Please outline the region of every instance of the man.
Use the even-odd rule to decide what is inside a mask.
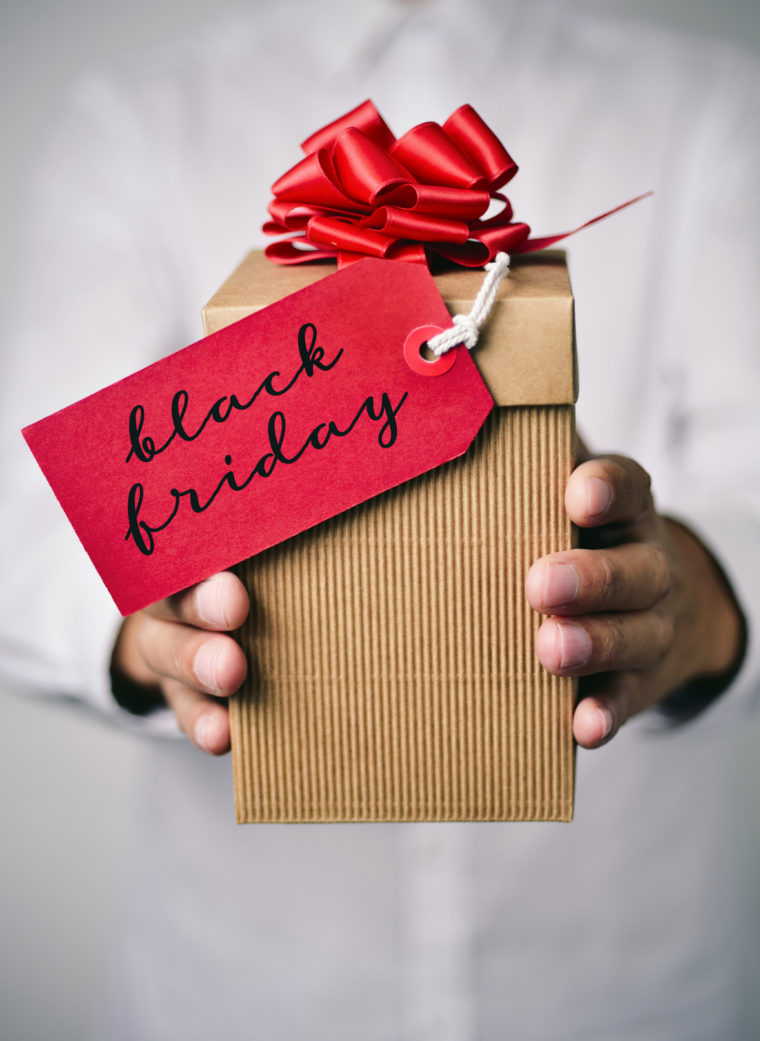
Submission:
[[[114,1011],[113,1037],[538,1038],[745,1038],[759,1017],[751,978],[758,942],[726,799],[733,797],[736,720],[758,701],[758,462],[735,448],[757,434],[757,247],[749,226],[757,144],[745,132],[757,110],[757,71],[728,55],[699,53],[637,29],[570,21],[552,5],[442,4],[278,5],[114,80],[92,80],[53,147],[52,176],[43,180],[32,278],[59,296],[54,306],[26,310],[8,383],[18,427],[198,337],[192,317],[253,239],[274,179],[297,159],[298,140],[369,95],[396,131],[471,101],[523,166],[510,195],[518,217],[553,232],[653,186],[655,198],[572,241],[570,261],[577,301],[581,394],[579,421],[591,444],[615,444],[645,465],[618,456],[584,460],[567,485],[566,509],[597,545],[535,563],[526,595],[545,617],[538,649],[546,668],[589,678],[573,724],[581,746],[603,745],[634,715],[608,750],[579,755],[577,820],[571,825],[494,826],[231,828],[226,765],[184,744],[145,745],[144,812]],[[4,618],[6,672],[32,685],[88,697],[127,725],[165,732],[178,724],[203,751],[220,754],[229,745],[224,696],[238,689],[245,663],[225,632],[247,611],[246,593],[226,574],[120,623],[97,582],[69,548],[70,536],[28,460],[18,456],[8,469],[18,501],[36,504],[8,520],[6,573],[27,609]],[[23,540],[38,535],[44,583],[32,583],[14,559]],[[113,654],[119,708],[107,672]]]

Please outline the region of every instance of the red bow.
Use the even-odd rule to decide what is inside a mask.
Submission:
[[[272,219],[262,227],[267,234],[291,236],[267,246],[266,256],[282,265],[336,257],[340,266],[366,256],[426,263],[431,253],[468,267],[481,267],[501,251],[520,253],[540,250],[620,209],[596,217],[570,232],[538,239],[529,239],[530,228],[526,223],[512,221],[513,211],[508,199],[497,191],[516,174],[518,167],[496,136],[469,104],[458,108],[442,126],[432,122],[417,125],[397,140],[370,99],[313,134],[301,146],[307,156],[274,182],[269,210]],[[502,208],[493,216],[482,219],[494,201]]]

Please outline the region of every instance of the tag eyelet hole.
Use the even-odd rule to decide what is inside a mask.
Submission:
[[[455,363],[457,354],[456,349],[449,350],[446,354],[428,360],[422,352],[431,353],[427,347],[427,341],[444,330],[440,327],[429,325],[416,328],[409,333],[404,344],[404,357],[408,365],[415,373],[425,376],[435,376],[442,375],[449,371]]]

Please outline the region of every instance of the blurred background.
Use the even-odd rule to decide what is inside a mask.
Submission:
[[[76,1041],[88,1035],[108,961],[109,938],[117,923],[129,825],[135,741],[75,707],[20,698],[13,691],[0,691],[0,830],[3,851],[0,869],[0,1041]],[[140,0],[118,5],[96,0],[19,0],[4,4],[0,15],[0,168],[0,290],[4,314],[14,289],[15,266],[28,173],[59,109],[62,96],[79,73],[94,66],[102,67],[135,51],[202,26],[211,19],[245,6],[222,0]],[[736,41],[746,48],[760,52],[760,4],[755,0],[565,0],[565,5],[588,11],[618,12],[701,35]]]

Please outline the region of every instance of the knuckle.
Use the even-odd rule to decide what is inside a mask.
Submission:
[[[186,657],[183,651],[182,642],[178,641],[172,645],[170,653],[169,674],[178,679],[186,674]]]
[[[597,644],[597,656],[604,667],[613,668],[622,660],[625,644],[625,638],[623,617],[613,616],[608,618],[599,633]]]
[[[616,602],[620,589],[620,578],[618,570],[607,553],[599,553],[597,559],[598,563],[597,592],[603,603],[612,604]]]
[[[178,680],[185,682],[194,682],[194,661],[196,649],[193,644],[183,632],[178,632],[172,642],[170,657],[171,666],[171,675]]]
[[[660,665],[672,650],[675,642],[675,623],[671,612],[660,607],[656,607],[649,611],[643,613],[638,641],[639,650],[637,655],[640,661],[632,667],[640,669],[651,669]]]
[[[670,559],[663,548],[659,545],[653,543],[650,548],[651,558],[651,570],[653,578],[653,588],[659,601],[667,596],[671,589],[673,581]]]
[[[674,619],[671,612],[661,610],[657,612],[658,622],[657,645],[659,652],[659,661],[665,658],[673,648],[675,641],[676,632]]]

